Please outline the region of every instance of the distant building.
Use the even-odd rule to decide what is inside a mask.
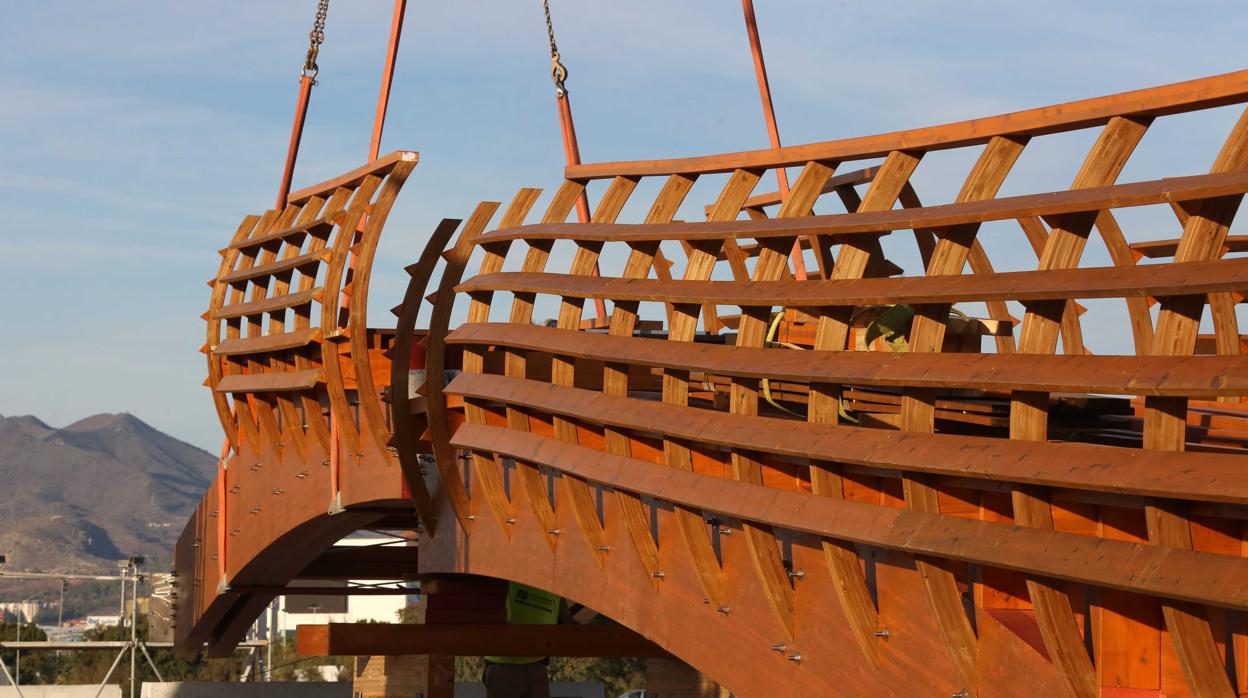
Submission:
[[[260,616],[252,635],[258,639],[268,639],[267,627],[270,623],[274,624],[277,637],[293,637],[296,627],[302,624],[350,623],[370,621],[392,623],[398,622],[398,613],[410,602],[418,598],[418,591],[414,588],[411,594],[360,596],[326,596],[318,597],[296,596],[283,596],[278,598],[276,613],[270,612]],[[402,539],[370,532],[362,532],[338,541],[338,546],[371,546],[392,542],[396,545],[405,544]],[[351,580],[345,584],[380,584],[393,580]],[[335,585],[335,582],[310,582],[317,586]]]

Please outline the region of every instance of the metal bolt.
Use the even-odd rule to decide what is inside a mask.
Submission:
[[[476,516],[474,514],[470,514],[465,516],[465,519],[469,521],[474,521],[476,520]]]
[[[730,611],[730,606],[724,606],[716,609],[718,613],[724,615],[728,615]]]
[[[770,649],[775,652],[782,653],[786,650],[786,643],[782,642],[779,642],[772,645]]]
[[[305,470],[298,473],[295,476],[296,479],[304,479],[308,477],[309,473],[309,472]]]
[[[321,463],[322,466],[329,466],[331,462],[330,459],[323,459]]]
[[[240,491],[241,487],[240,486],[236,484],[230,488],[230,493],[232,494],[236,494]]]
[[[788,660],[798,664],[800,664],[802,658],[800,653],[796,653],[786,656]]]
[[[517,520],[516,519],[515,517],[508,517],[505,519],[505,523],[510,524],[515,524]]]
[[[250,468],[249,469],[253,471],[257,471],[262,468],[262,464],[259,462],[257,462],[248,467]]]
[[[727,526],[719,526],[719,534],[722,536],[726,536],[731,534],[731,528]]]
[[[271,492],[275,495],[281,495],[285,493],[285,490],[281,488],[276,488]]]
[[[560,531],[561,530],[557,528],[547,529],[547,533],[553,535],[559,535]]]
[[[651,576],[655,578],[663,578],[667,575],[662,571],[654,571]]]
[[[952,693],[951,698],[969,698],[969,689],[964,688],[956,692]]]
[[[609,552],[610,550],[610,545],[602,545],[597,547],[597,550],[601,552]]]
[[[804,569],[800,569],[795,571],[790,571],[786,574],[792,579],[804,579]]]
[[[882,629],[874,632],[873,635],[878,638],[887,639],[889,638],[889,631],[886,629]]]

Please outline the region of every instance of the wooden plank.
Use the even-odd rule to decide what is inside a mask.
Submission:
[[[642,337],[617,337],[552,328],[470,323],[460,326],[446,338],[450,344],[500,346],[552,352],[575,357],[644,366],[749,378],[840,384],[847,383],[905,387],[962,388],[1056,392],[1205,397],[1248,394],[1248,356],[1063,356],[1007,354],[944,354],[934,355],[874,352],[846,352],[831,360],[821,352],[738,347],[705,343],[678,344]]]
[[[1144,241],[1130,244],[1131,251],[1141,257],[1152,258],[1170,258],[1174,257],[1179,247],[1180,239],[1164,239],[1158,240]],[[1248,235],[1228,235],[1224,238],[1223,253],[1238,253],[1248,251]]]
[[[320,368],[280,373],[245,374],[235,374],[222,377],[214,387],[214,391],[220,393],[258,393],[309,389],[324,381],[324,372]]]
[[[736,415],[602,394],[588,390],[547,385],[497,376],[460,374],[446,389],[450,394],[470,396],[538,410],[575,415],[588,421],[648,434],[664,434],[677,439],[697,441],[707,445],[877,468],[1122,494],[1180,498],[1248,506],[1248,478],[1238,456],[1206,453],[1171,453],[1075,443],[1013,441],[988,437],[912,433],[830,424],[803,424],[779,418]]]
[[[591,163],[567,167],[564,174],[568,179],[586,180],[620,176],[644,176],[674,174],[706,174],[742,168],[764,169],[801,165],[810,161],[844,161],[882,156],[892,151],[905,149],[929,151],[981,144],[996,136],[1035,136],[1076,130],[1104,124],[1112,117],[1127,114],[1158,116],[1193,111],[1242,102],[1248,99],[1248,71],[1238,71],[1205,78],[989,117],[886,134],[819,143],[672,160],[646,160],[610,163]]]
[[[466,424],[454,434],[454,446],[539,462],[568,474],[690,508],[810,534],[907,552],[988,565],[1087,584],[1236,609],[1248,609],[1248,558],[1130,543],[1035,528],[1020,527],[812,495],[682,471],[499,427]]]
[[[320,195],[326,194],[340,188],[352,188],[357,186],[365,179],[370,176],[383,176],[399,162],[409,162],[415,164],[419,159],[419,154],[411,151],[394,151],[339,176],[298,190],[289,195],[288,202],[292,204],[301,204],[308,199]]]
[[[808,282],[789,280],[740,282],[713,280],[697,281],[578,276],[547,273],[503,272],[475,276],[458,285],[456,292],[506,291],[631,301],[654,301],[758,307],[775,306],[806,308],[900,303],[925,304],[983,301],[1036,301],[1097,298],[1141,298],[1248,290],[1248,257],[1215,261],[1124,267],[1092,267],[1046,271],[1030,271],[932,277],[869,278]]]
[[[320,328],[309,328],[276,334],[272,334],[255,337],[226,339],[211,350],[215,355],[226,356],[232,356],[254,354],[287,350],[306,346],[310,344],[320,342],[322,337]]]
[[[281,311],[289,308],[316,302],[321,302],[323,298],[324,288],[318,287],[309,290],[275,296],[249,302],[224,305],[211,311],[210,318],[214,320],[240,318],[246,316]]]
[[[632,224],[536,224],[492,231],[483,241],[499,241],[507,239],[564,239],[613,241],[754,239],[808,235],[858,235],[888,233],[897,230],[932,229],[1034,216],[1047,217],[1157,204],[1179,203],[1248,193],[1248,171],[1240,170],[1138,182],[932,206],[916,209],[886,209],[855,213],[804,216],[796,218],[773,218],[725,222],[693,222],[658,225]]]
[[[336,213],[329,216],[316,218],[316,219],[273,231],[262,235],[251,237],[231,243],[230,249],[249,249],[281,241],[285,241],[289,238],[308,234],[319,228],[326,229],[331,228],[337,223],[331,218],[336,218]],[[321,232],[329,232],[327,229]],[[292,241],[291,245],[296,246]]]
[[[234,284],[266,277],[323,262],[329,259],[330,255],[329,251],[325,250],[278,260],[273,262],[244,269],[238,269],[220,277],[218,281],[228,284]]]
[[[324,625],[298,625],[296,631],[296,654],[300,656],[371,656],[435,654],[461,656],[501,655],[508,656],[595,657],[670,657],[664,649],[624,626],[560,624],[552,625],[518,625],[496,624],[488,625],[376,624],[331,623]]]

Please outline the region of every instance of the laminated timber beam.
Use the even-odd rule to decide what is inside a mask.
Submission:
[[[432,654],[462,656],[500,655],[513,656],[602,657],[670,657],[664,649],[624,626],[563,624],[553,625],[510,625],[502,624],[446,625],[412,624],[366,624],[332,623],[321,625],[299,625],[296,634],[296,653],[301,656],[359,656]]]

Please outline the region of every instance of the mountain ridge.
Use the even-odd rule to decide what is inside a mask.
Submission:
[[[141,554],[156,562],[167,561],[182,526],[215,475],[216,459],[210,453],[162,432],[132,414],[96,414],[56,429],[34,415],[0,416],[0,481],[7,484],[0,488],[0,554],[6,554],[10,569],[57,572],[113,570],[117,559]]]

